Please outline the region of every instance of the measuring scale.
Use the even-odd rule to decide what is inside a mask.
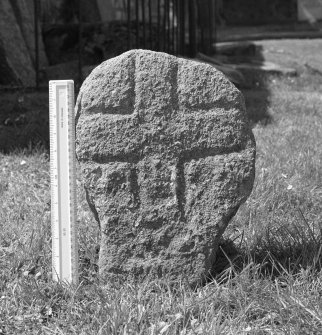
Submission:
[[[75,140],[74,92],[74,84],[73,80],[58,80],[49,82],[49,108],[50,142],[51,202],[52,244],[52,271],[54,280],[71,284],[78,284],[78,253],[76,223],[76,197]]]

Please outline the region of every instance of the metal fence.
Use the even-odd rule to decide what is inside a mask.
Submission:
[[[82,82],[82,68],[87,65],[84,53],[88,41],[91,37],[89,31],[108,31],[109,36],[115,27],[122,32],[120,36],[110,36],[118,46],[114,48],[114,45],[110,46],[111,49],[115,48],[113,56],[134,48],[140,48],[166,52],[171,54],[192,57],[199,51],[207,54],[211,54],[214,41],[215,31],[215,0],[123,0],[121,10],[122,15],[116,20],[109,22],[89,22],[84,19],[86,15],[85,9],[82,5],[82,1],[76,1],[77,5],[73,9],[78,22],[71,29],[78,29],[78,81]],[[34,0],[35,6],[35,11],[38,11],[35,16],[39,17],[39,7],[38,0]],[[104,60],[108,56],[104,55],[100,61]],[[107,29],[101,29],[107,25]]]
[[[139,48],[165,52],[175,55],[194,57],[198,51],[208,55],[212,53],[215,40],[215,24],[216,0],[118,0],[113,2],[118,6],[118,16],[107,21],[98,16],[89,18],[86,6],[91,1],[73,0],[63,0],[64,7],[57,9],[57,3],[53,0],[33,0],[31,3],[33,12],[34,53],[33,65],[35,70],[35,80],[36,88],[45,87],[48,83],[48,79],[57,79],[51,71],[53,67],[60,68],[60,74],[66,70],[66,77],[74,79],[79,86],[84,78],[84,67],[96,65],[104,60],[131,49]],[[49,61],[49,70],[42,68],[42,55]],[[96,57],[88,56],[91,48],[100,54]],[[103,42],[97,42],[92,39],[97,35],[103,36]],[[73,63],[73,74],[69,71],[71,67],[65,66],[67,62]],[[55,20],[55,16],[59,11],[60,18]],[[65,37],[64,46],[60,44]],[[8,85],[8,89],[15,88]],[[106,4],[111,2],[106,0]],[[59,77],[58,79],[68,79]]]
[[[66,77],[74,79],[80,85],[84,77],[84,67],[97,65],[104,60],[113,57],[133,48],[140,48],[166,52],[171,54],[190,57],[194,57],[198,52],[208,55],[212,55],[216,49],[215,45],[217,38],[222,41],[225,36],[225,30],[229,28],[229,24],[238,23],[240,18],[249,17],[265,17],[271,21],[269,9],[275,13],[281,13],[276,17],[283,21],[288,17],[294,21],[297,4],[296,0],[281,0],[263,1],[267,6],[256,6],[256,0],[249,0],[242,2],[235,0],[228,1],[220,0],[86,0],[32,0],[34,15],[34,43],[33,64],[36,76],[36,87],[46,86],[49,79],[56,79],[55,73],[42,69],[42,56],[49,60],[49,68],[55,66],[60,69],[60,74],[66,72]],[[108,3],[117,6],[117,16],[110,15],[109,20],[102,19],[101,15],[90,16],[86,6],[99,3],[106,9]],[[248,37],[247,33],[242,36],[238,25],[234,40],[238,40]],[[58,20],[53,19],[57,14],[60,10],[60,16]],[[60,45],[63,36],[67,36],[65,41]],[[63,8],[57,9],[58,4],[63,4]],[[102,40],[94,40],[98,34]],[[73,62],[72,66],[66,65],[67,62]],[[239,10],[242,3],[244,10]],[[71,66],[74,72],[71,74]]]
[[[127,44],[128,49],[134,48],[147,48],[158,51],[162,51],[177,55],[190,56],[194,56],[199,50],[210,55],[214,39],[215,1],[211,0],[133,0],[126,0],[127,24],[127,29],[128,33]]]
[[[135,48],[141,48],[165,52],[176,55],[188,56],[193,57],[199,51],[208,54],[212,54],[212,46],[214,42],[215,30],[215,0],[123,0],[123,14],[118,21],[118,25],[126,32],[126,37],[123,41],[123,45],[118,49],[123,52]],[[79,72],[81,75],[81,68],[83,64],[82,57],[84,44],[83,35],[84,37],[83,10],[80,0],[79,3],[78,13],[79,23]]]

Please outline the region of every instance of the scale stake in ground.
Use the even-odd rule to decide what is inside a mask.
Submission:
[[[50,130],[50,157],[51,191],[51,213],[52,235],[52,271],[54,280],[71,284],[77,284],[78,280],[78,255],[76,223],[76,191],[75,146],[75,127],[74,104],[74,82],[70,80],[49,81],[49,108]]]

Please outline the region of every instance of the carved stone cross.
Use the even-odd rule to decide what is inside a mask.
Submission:
[[[228,222],[251,191],[254,174],[254,158],[255,148],[254,139],[246,119],[243,99],[239,91],[220,73],[211,66],[170,56],[166,54],[140,50],[134,50],[106,62],[96,68],[83,84],[77,103],[77,155],[83,169],[89,204],[103,231],[100,254],[100,274],[107,278],[124,275],[144,276],[168,274],[175,276],[182,274],[188,275],[192,282],[198,281],[210,271],[214,259],[218,241]]]

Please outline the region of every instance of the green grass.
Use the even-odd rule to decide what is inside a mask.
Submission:
[[[80,260],[80,286],[65,288],[51,280],[50,183],[48,154],[42,149],[30,149],[0,155],[0,334],[176,334],[180,335],[209,334],[322,334],[322,203],[322,98],[317,89],[322,82],[321,78],[306,73],[297,78],[269,78],[258,91],[245,91],[246,98],[251,119],[256,122],[253,129],[257,144],[256,179],[252,194],[229,225],[224,237],[213,272],[213,279],[204,286],[196,289],[189,288],[185,283],[169,283],[166,279],[138,285],[126,283],[103,286],[98,285],[97,267],[99,232],[87,206],[81,184],[78,177],[78,213]]]

